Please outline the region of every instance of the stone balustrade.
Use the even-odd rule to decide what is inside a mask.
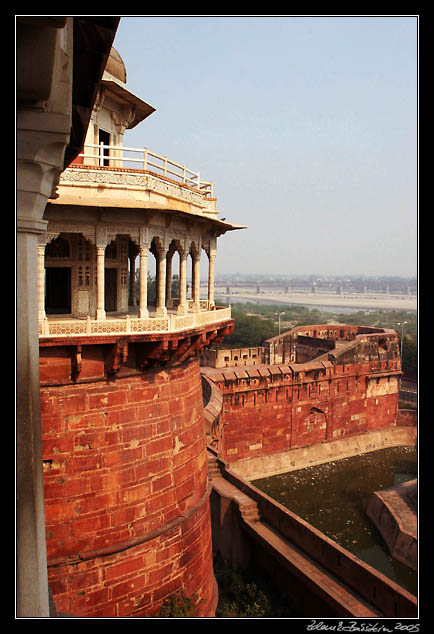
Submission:
[[[139,206],[144,199],[144,194],[148,207],[166,205],[168,199],[181,210],[197,215],[217,218],[218,212],[211,187],[204,183],[200,183],[195,187],[177,180],[166,175],[152,172],[142,169],[136,169],[113,166],[109,167],[80,165],[72,165],[62,173],[57,190],[57,195],[61,197],[63,201],[71,200],[75,202],[79,197],[95,198],[95,191],[100,202],[107,203],[115,199],[120,199],[128,200],[128,204],[135,200]],[[53,198],[54,203],[58,198]]]
[[[197,312],[190,312],[185,315],[178,315],[169,313],[163,317],[140,318],[128,315],[99,320],[88,317],[84,319],[54,318],[44,318],[39,321],[39,338],[53,337],[96,336],[101,335],[124,334],[159,333],[170,333],[198,327],[231,319],[231,307],[222,308],[215,307],[210,310],[201,310]]]

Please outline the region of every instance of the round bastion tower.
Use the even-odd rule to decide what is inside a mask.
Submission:
[[[114,48],[101,81],[82,154],[63,172],[55,197],[49,200],[44,217],[48,226],[38,243],[38,267],[40,368],[48,580],[57,612],[75,617],[158,617],[162,604],[177,593],[192,602],[195,616],[215,616],[217,590],[213,572],[205,425],[199,362],[200,351],[234,330],[229,308],[215,306],[213,290],[217,237],[242,227],[220,220],[211,183],[201,181],[199,174],[143,147],[133,151],[123,145],[124,134],[154,112],[154,108],[126,89],[125,65]],[[155,282],[148,274],[155,259]],[[206,282],[201,294],[201,265]]]

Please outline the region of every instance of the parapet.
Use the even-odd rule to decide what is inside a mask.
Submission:
[[[268,364],[284,363],[289,361],[301,364],[315,360],[327,360],[335,365],[350,364],[377,361],[400,361],[398,334],[393,330],[373,327],[341,325],[324,325],[299,326],[265,341],[264,345],[267,351],[266,357]]]

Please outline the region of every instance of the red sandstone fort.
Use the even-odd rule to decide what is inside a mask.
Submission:
[[[127,89],[124,62],[112,46],[118,19],[102,18],[33,18],[19,20],[19,55],[30,61],[39,41],[41,61],[36,78],[20,65],[18,87],[19,116],[18,295],[18,387],[18,616],[127,617],[157,616],[164,602],[180,590],[195,602],[196,617],[214,617],[219,594],[213,571],[213,550],[218,550],[234,564],[272,568],[279,583],[295,596],[307,614],[318,616],[404,617],[417,615],[416,597],[362,562],[250,484],[251,479],[386,447],[416,444],[416,419],[397,409],[401,368],[397,333],[379,328],[320,325],[296,328],[269,341],[255,351],[216,351],[213,346],[234,330],[230,310],[214,302],[214,270],[218,238],[242,227],[220,219],[212,184],[195,172],[145,148],[127,156],[122,135],[152,114],[155,109]],[[417,543],[398,527],[395,542],[403,560],[413,557]],[[156,297],[148,297],[148,260],[155,259]],[[200,297],[201,254],[207,254],[207,297]],[[176,265],[179,282],[175,295],[171,279]],[[191,295],[187,293],[188,266],[191,272]]]

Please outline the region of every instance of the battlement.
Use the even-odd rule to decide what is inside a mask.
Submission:
[[[399,357],[398,335],[394,330],[381,328],[338,324],[340,325],[317,325],[296,327],[264,342],[265,349],[264,362],[271,364],[284,363],[303,363],[313,360],[326,360],[336,364],[375,360],[395,359]]]
[[[270,345],[264,352],[264,360],[271,358],[273,362],[256,365],[208,368],[202,366],[201,371],[216,385],[223,395],[223,411],[218,428],[214,429],[212,443],[226,460],[233,462],[276,454],[280,455],[297,448],[306,447],[349,436],[396,426],[401,368],[397,333],[391,330],[348,326],[328,328],[324,326],[310,326],[291,330],[265,343]]]
[[[370,327],[345,325],[333,326],[314,325],[296,327],[264,342],[262,347],[224,349],[212,349],[203,351],[200,365],[215,368],[244,367],[262,365],[272,366],[289,365],[293,368],[292,373],[306,372],[306,363],[317,362],[316,367],[326,367],[327,363],[335,365],[347,365],[352,363],[371,362],[375,363],[387,361],[387,367],[396,367],[394,363],[389,363],[399,359],[398,335],[394,330]]]

